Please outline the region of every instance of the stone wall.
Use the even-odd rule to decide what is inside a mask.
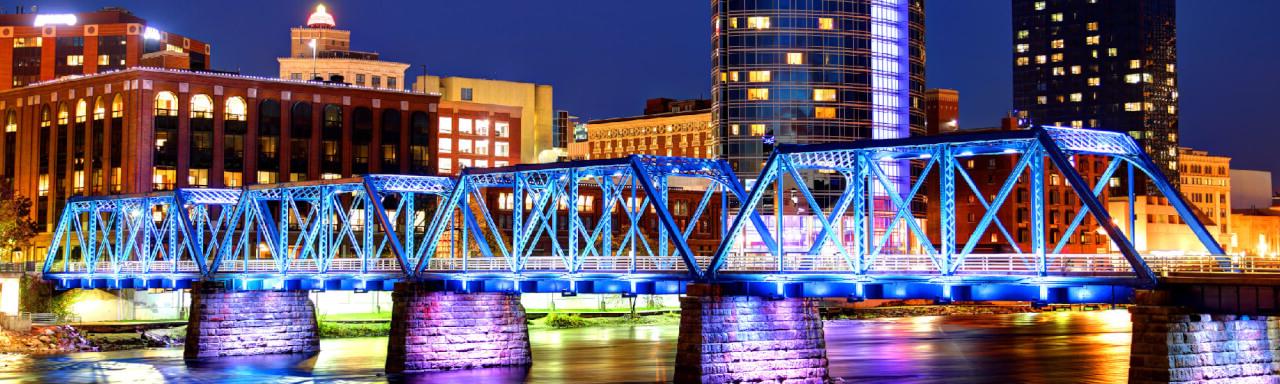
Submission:
[[[686,296],[681,299],[681,320],[678,340],[675,382],[731,383],[744,382],[803,382],[822,383],[828,378],[828,366],[824,335],[816,299],[792,299],[772,300],[751,296],[733,296],[724,294],[718,285],[690,284]]]
[[[405,373],[491,367],[528,365],[532,363],[526,317],[519,295],[503,293],[459,293],[435,290],[421,284],[398,283],[393,294],[393,313],[386,365],[387,373]]]
[[[317,322],[315,308],[305,291],[229,291],[211,283],[194,283],[191,292],[191,308],[187,331],[184,357],[193,358],[319,352],[319,345]]]
[[[1280,321],[1280,317],[1243,316],[1198,313],[1185,307],[1169,305],[1168,292],[1146,291],[1138,293],[1137,304],[1129,309],[1133,326],[1129,377],[1131,383],[1280,383]]]

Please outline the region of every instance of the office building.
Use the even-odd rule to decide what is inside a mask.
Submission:
[[[1213,155],[1205,151],[1182,147],[1179,152],[1180,191],[1184,198],[1200,212],[1207,225],[1215,225],[1220,232],[1213,234],[1220,239],[1227,238],[1232,231],[1231,218],[1232,204],[1231,200],[1232,192],[1230,157]]]
[[[631,154],[641,154],[703,158],[715,158],[715,150],[710,109],[692,111],[662,113],[642,116],[595,120],[588,122],[589,129],[586,149],[587,153],[570,154],[571,157],[587,159],[603,159],[624,157]]]
[[[754,178],[775,143],[802,144],[905,137],[924,133],[924,0],[821,0],[794,2],[712,0],[712,111],[718,142],[718,151],[742,177]],[[905,185],[908,176],[905,165],[888,169],[891,176]]]
[[[1270,171],[1235,169],[1230,169],[1231,197],[1230,208],[1234,210],[1249,209],[1266,209],[1273,204],[1273,190],[1272,175]]]
[[[553,162],[567,156],[562,147],[554,147],[553,142],[553,134],[556,115],[553,106],[553,88],[549,85],[508,81],[470,78],[429,76],[425,74],[416,78],[413,89],[419,92],[439,94],[443,101],[469,102],[521,108],[520,120],[524,123],[521,128],[518,152],[520,156],[519,163],[542,163]]]
[[[335,17],[330,14],[324,5],[318,5],[315,10],[308,18],[306,26],[290,28],[290,56],[278,58],[280,78],[284,79],[299,80],[310,80],[315,79],[336,80],[363,87],[398,90],[405,89],[404,78],[408,64],[381,60],[377,52],[364,52],[351,50],[351,31],[337,29]]]
[[[1014,55],[1013,83],[1014,109],[1034,124],[1067,126],[1125,131],[1134,137],[1161,168],[1168,180],[1176,186],[1180,180],[1178,176],[1178,102],[1176,60],[1175,2],[1170,0],[1097,1],[1089,0],[1014,0],[1012,4]],[[1146,192],[1155,192],[1148,182]]]
[[[959,92],[951,89],[928,89],[925,93],[925,125],[927,133],[931,135],[954,132],[959,130]]]
[[[208,70],[211,63],[211,47],[207,43],[153,27],[145,20],[122,8],[105,8],[99,11],[70,14],[46,14],[24,13],[0,15],[0,91],[68,76],[92,74],[142,66],[198,70]]]

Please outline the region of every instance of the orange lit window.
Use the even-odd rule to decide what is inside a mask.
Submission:
[[[815,107],[814,116],[817,119],[834,119],[836,116],[836,109],[833,107]]]

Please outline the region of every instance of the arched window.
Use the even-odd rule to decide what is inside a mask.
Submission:
[[[155,116],[177,116],[178,106],[178,99],[172,92],[166,91],[162,91],[157,94],[155,98]]]
[[[274,183],[276,179],[275,171],[279,171],[278,162],[278,155],[281,124],[281,104],[276,100],[266,99],[260,102],[258,116],[259,120],[258,129],[258,166],[257,183]]]
[[[381,172],[388,173],[392,173],[399,172],[399,153],[401,122],[401,116],[400,112],[394,109],[384,109],[381,118],[381,141],[382,165]]]
[[[51,125],[50,114],[50,108],[46,105],[42,107],[40,117],[40,127],[47,127]]]
[[[234,96],[227,99],[225,103],[225,120],[230,121],[247,121],[247,105],[242,97]]]
[[[88,111],[88,102],[84,99],[82,99],[77,102],[75,110],[75,122],[80,123],[87,121]]]
[[[342,167],[340,151],[344,120],[342,108],[338,105],[328,104],[323,108],[322,123],[322,151],[321,172],[328,174],[342,174]]]
[[[113,99],[111,106],[111,118],[118,118],[122,117],[124,108],[122,95],[116,94]]]
[[[5,132],[17,132],[18,127],[17,116],[15,110],[9,109],[6,114],[5,127]],[[9,152],[13,152],[12,150]]]
[[[191,118],[212,118],[214,107],[212,99],[208,95],[198,94],[191,97]]]
[[[16,112],[10,108],[5,115],[5,124],[4,137],[6,152],[5,150],[4,175],[4,185],[11,185],[15,174],[16,149],[17,127],[18,125]]]
[[[95,120],[101,120],[105,118],[106,114],[106,108],[104,100],[105,96],[99,96],[95,101],[92,118]]]
[[[68,124],[69,120],[69,113],[68,108],[66,103],[60,103],[58,108],[57,119],[57,125],[64,125]]]

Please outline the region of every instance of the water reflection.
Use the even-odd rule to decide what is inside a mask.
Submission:
[[[216,359],[194,362],[183,361],[181,349],[85,353],[40,357],[0,354],[0,381],[65,382],[153,382],[244,383],[321,381],[342,382],[428,382],[432,383],[559,382],[588,383],[669,381],[673,376],[677,325],[563,330],[534,329],[530,334],[535,364],[530,368],[491,369],[402,376],[383,374],[386,338],[324,340],[319,354]],[[964,316],[828,322],[825,327],[832,374],[851,382],[916,383],[995,382],[1118,382],[1126,379],[1130,325],[1125,311],[1025,314],[989,316]]]

